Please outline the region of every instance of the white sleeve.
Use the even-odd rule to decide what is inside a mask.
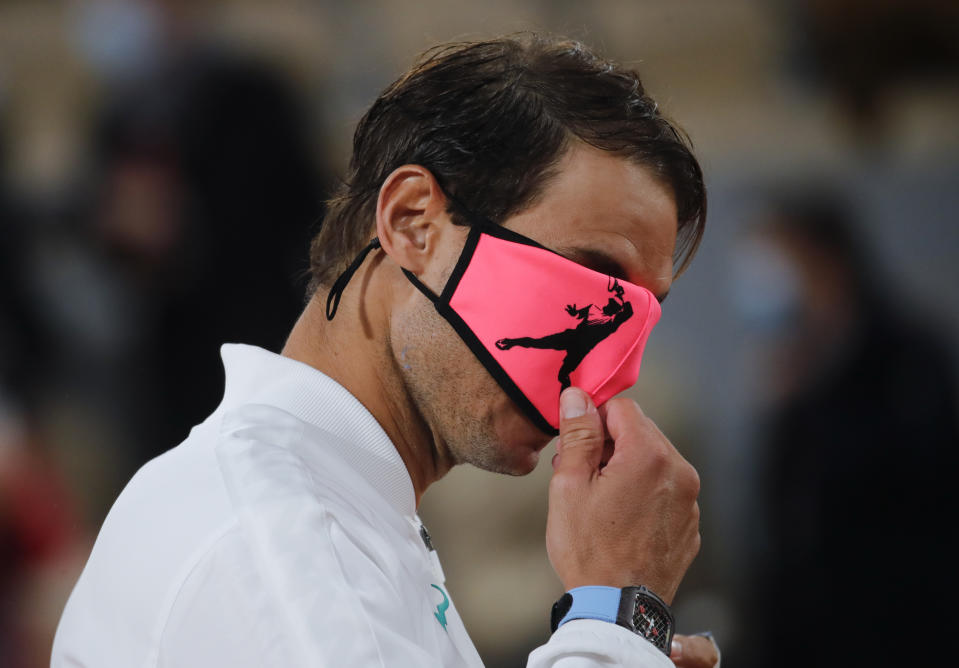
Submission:
[[[673,664],[665,654],[642,637],[618,625],[603,621],[587,619],[577,619],[563,624],[552,636],[549,641],[532,652],[529,657],[527,668],[610,668],[619,667],[642,668],[674,668]]]
[[[156,663],[157,667],[229,665],[233,668],[252,668],[256,666],[293,665],[289,637],[282,625],[280,616],[271,611],[272,603],[265,597],[256,566],[236,533],[232,532],[223,537],[192,570],[177,593],[164,624],[157,649]]]

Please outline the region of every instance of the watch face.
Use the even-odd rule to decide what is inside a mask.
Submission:
[[[668,653],[668,646],[671,641],[672,631],[672,617],[668,610],[660,603],[644,594],[638,593],[633,615],[633,623],[637,632],[658,647]]]

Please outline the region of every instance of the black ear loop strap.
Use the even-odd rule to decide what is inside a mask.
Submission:
[[[329,291],[326,307],[326,316],[329,322],[335,317],[342,294],[352,277],[362,264],[369,253],[373,250],[381,247],[378,237],[374,237],[370,242],[354,259],[344,272],[339,275]],[[461,208],[470,220],[471,225],[488,228],[496,225],[485,218],[475,215],[458,200],[444,191],[448,199]],[[435,304],[438,298],[410,272],[404,269],[404,272],[412,283]]]
[[[410,282],[428,299],[436,306],[440,298],[434,293],[417,278],[415,274],[404,268],[402,271]]]
[[[370,242],[356,257],[343,273],[337,278],[329,292],[326,307],[326,316],[328,320],[332,320],[336,313],[343,291],[352,277],[362,264],[369,253],[373,250],[381,247],[380,241],[375,236]]]

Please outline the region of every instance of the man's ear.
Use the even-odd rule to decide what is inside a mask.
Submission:
[[[383,250],[403,268],[420,275],[437,250],[441,231],[451,221],[446,211],[447,199],[432,173],[421,165],[411,165],[400,166],[386,178],[379,192],[376,211],[376,232]]]

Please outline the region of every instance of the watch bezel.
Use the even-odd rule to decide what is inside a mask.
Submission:
[[[662,651],[668,656],[670,653],[675,623],[670,607],[656,594],[644,586],[623,587],[616,622],[644,638]],[[641,602],[646,604],[659,611],[663,620],[667,622],[666,632],[660,637],[651,637],[638,628],[635,623],[635,617],[636,611]]]

